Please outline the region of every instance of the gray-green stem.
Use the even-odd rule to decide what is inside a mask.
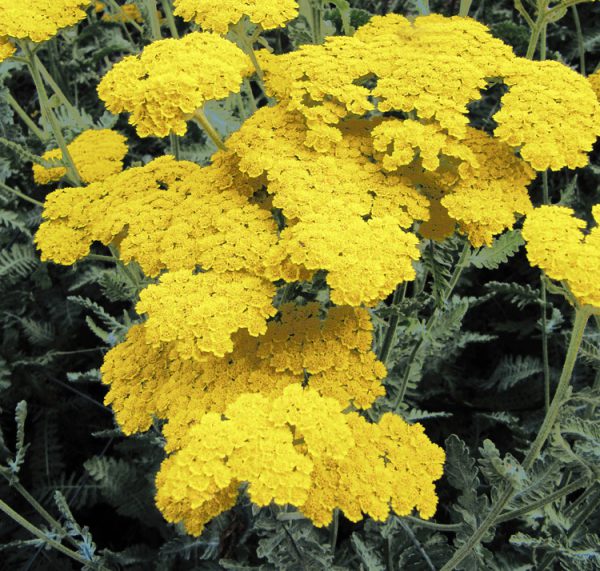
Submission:
[[[110,571],[102,565],[87,559],[78,553],[70,549],[58,542],[50,538],[41,530],[32,524],[9,506],[4,501],[0,499],[0,511],[4,512],[9,517],[28,531],[33,535],[51,547],[76,561],[85,566],[93,567],[99,571]]]
[[[43,207],[43,203],[30,197],[18,190],[11,187],[0,181],[0,189],[12,194],[34,205]]]
[[[40,102],[41,111],[51,128],[57,144],[61,151],[63,158],[69,177],[75,185],[81,186],[81,179],[66,144],[59,124],[50,105],[48,95],[37,64],[37,59],[35,55],[31,50],[26,40],[21,45],[23,51],[26,55],[27,63],[29,69],[37,91]]]
[[[22,108],[19,104],[9,92],[6,97],[7,101],[11,107],[17,114],[37,138],[41,141],[45,143],[47,141],[48,137],[34,122],[29,116]]]
[[[226,151],[227,149],[223,141],[218,133],[211,124],[202,109],[199,109],[195,111],[194,117],[208,136],[215,144],[219,149]]]

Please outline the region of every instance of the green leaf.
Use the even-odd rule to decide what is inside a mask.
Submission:
[[[11,284],[21,279],[28,277],[38,265],[39,261],[35,254],[31,244],[23,244],[17,243],[6,250],[0,251],[0,282],[4,281]]]
[[[492,246],[482,248],[472,255],[470,261],[476,268],[496,269],[503,263],[507,262],[509,258],[516,254],[516,253],[524,243],[521,233],[517,230],[513,230],[504,233],[499,237],[494,240]]]

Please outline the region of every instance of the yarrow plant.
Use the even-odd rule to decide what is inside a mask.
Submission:
[[[323,15],[321,2],[167,0],[158,14],[154,1],[123,5],[121,16],[114,16],[112,4],[77,1],[0,0],[0,58],[26,64],[37,90],[42,116],[55,141],[31,168],[37,185],[60,184],[46,195],[35,241],[42,261],[68,266],[93,259],[118,265],[129,290],[132,310],[118,336],[112,335],[99,373],[108,390],[104,399],[126,436],[159,429],[166,456],[156,476],[156,505],[167,521],[183,525],[189,534],[200,535],[213,519],[247,499],[257,508],[272,507],[336,530],[340,519],[385,522],[392,517],[433,518],[439,501],[434,484],[442,478],[446,454],[406,412],[404,401],[418,344],[409,358],[404,378],[399,377],[392,353],[400,343],[397,322],[410,283],[417,303],[427,278],[422,269],[433,262],[432,280],[440,279],[432,252],[454,239],[464,248],[453,276],[434,285],[437,305],[447,307],[464,267],[495,253],[503,241],[525,239],[529,264],[542,270],[544,289],[564,295],[577,312],[573,333],[557,388],[522,468],[530,470],[556,426],[588,319],[600,314],[600,233],[563,205],[539,204],[532,183],[552,171],[585,167],[600,131],[599,72],[587,78],[562,63],[519,56],[483,24],[467,16],[461,1],[461,16],[386,14],[353,28],[340,1],[344,34],[282,50],[268,43],[300,17],[311,26]],[[110,63],[96,90],[108,113],[124,115],[121,123],[82,129],[68,142],[46,90],[51,81],[37,53],[58,32],[86,18],[86,9],[111,25],[128,27],[151,20],[152,40],[139,51]],[[516,485],[508,479],[443,569],[454,569],[469,557],[516,496]],[[241,102],[238,128],[221,129],[215,109],[229,101]],[[155,146],[168,136],[170,151],[128,160],[130,149],[142,139]],[[211,152],[204,162],[185,152],[185,143],[198,129]],[[536,43],[551,20],[526,13]],[[493,98],[486,126],[473,121],[473,109]],[[434,313],[419,334],[426,339],[438,319]],[[599,205],[591,213],[599,221]]]

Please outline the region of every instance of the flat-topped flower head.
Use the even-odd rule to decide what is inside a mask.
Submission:
[[[494,132],[494,136],[520,150],[520,154],[535,170],[542,171],[547,169],[558,170],[564,167],[575,168],[586,166],[589,160],[587,156],[600,133],[600,105],[590,83],[585,78],[561,63],[552,61],[530,61],[518,57],[504,72],[504,81],[509,87],[509,91],[502,98],[502,108],[493,116],[498,125]]]
[[[7,36],[18,39],[29,39],[35,42],[42,42],[49,39],[57,34],[59,30],[73,25],[85,18],[86,14],[84,10],[90,4],[90,0],[0,0],[0,36]]]
[[[600,225],[600,205],[595,205],[591,211],[597,224],[585,235],[586,222],[574,216],[574,211],[570,208],[554,205],[538,207],[527,216],[522,233],[527,243],[527,255],[531,264],[544,270],[551,279],[565,281],[579,304],[600,308]]]
[[[433,482],[441,477],[444,458],[443,450],[429,441],[420,425],[409,425],[396,415],[386,413],[378,424],[371,424],[355,413],[343,414],[339,402],[293,384],[276,397],[243,394],[221,414],[209,413],[190,429],[185,446],[164,461],[157,477],[157,505],[167,520],[184,523],[189,533],[198,535],[211,518],[234,504],[240,486],[246,482],[249,498],[258,506],[293,504],[319,527],[330,523],[334,509],[339,507],[350,520],[357,521],[366,514],[382,522],[393,509],[398,515],[407,515],[416,507],[426,519],[434,514],[437,501]]]
[[[217,273],[213,272],[194,274],[186,270],[164,273],[159,283],[151,285],[142,291],[136,309],[140,314],[147,313],[149,317],[145,324],[148,342],[157,345],[170,342],[174,344],[174,351],[178,358],[202,360],[207,353],[222,357],[233,350],[232,334],[243,329],[253,336],[264,334],[267,328],[267,319],[277,313],[272,302],[276,289],[269,281],[248,273],[240,272]]]
[[[156,41],[145,48],[140,55],[126,57],[114,66],[104,77],[98,87],[98,93],[109,111],[115,113],[130,112],[130,123],[135,126],[139,137],[151,136],[164,137],[172,133],[184,135],[187,129],[187,122],[206,101],[222,99],[238,91],[243,78],[253,72],[251,61],[235,44],[215,34],[208,32],[193,32],[180,39],[167,39]]]
[[[369,408],[385,391],[381,381],[387,373],[385,366],[377,360],[371,346],[373,328],[368,310],[361,308],[339,307],[330,308],[326,316],[322,316],[319,304],[311,303],[305,306],[282,305],[280,318],[268,321],[266,334],[255,338],[243,331],[232,335],[234,350],[223,358],[205,353],[202,361],[174,358],[177,342],[150,343],[146,324],[135,325],[129,330],[126,340],[109,351],[102,367],[102,380],[111,387],[104,401],[112,406],[121,429],[128,434],[148,430],[154,417],[168,420],[165,430],[170,451],[179,448],[190,426],[199,421],[207,412],[222,412],[242,393],[259,393],[265,396],[278,396],[288,384],[305,385],[322,395],[334,398],[344,407]],[[215,330],[208,320],[205,328]]]
[[[239,22],[243,17],[247,17],[250,21],[266,30],[277,28],[283,26],[289,21],[295,18],[298,13],[298,2],[294,0],[174,0],[174,13],[187,21],[194,21],[205,30],[209,30],[224,35],[228,32],[230,26]]]
[[[44,221],[36,233],[36,241],[44,259],[67,265],[86,255],[94,241],[107,245],[118,240],[120,255],[125,262],[136,261],[147,275],[155,276],[164,270],[195,269],[197,265],[203,269],[222,272],[243,270],[261,274],[262,260],[277,241],[277,228],[270,212],[256,204],[250,203],[249,198],[257,188],[255,183],[236,170],[236,161],[224,154],[216,154],[213,164],[204,168],[188,161],[177,161],[171,156],[160,157],[142,167],[134,167],[83,188],[66,188],[57,190],[47,196],[43,214]]]
[[[82,181],[87,184],[101,181],[121,171],[123,167],[123,160],[128,151],[125,136],[109,129],[102,130],[87,130],[76,137],[67,147]],[[46,184],[60,180],[67,172],[66,168],[61,166],[47,168],[41,165],[35,164],[33,168],[34,181],[39,184]],[[48,161],[62,160],[62,154],[60,149],[54,149],[43,153],[42,158]]]

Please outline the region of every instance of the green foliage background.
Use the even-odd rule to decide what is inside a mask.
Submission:
[[[337,528],[319,530],[290,509],[256,509],[244,503],[214,520],[200,538],[189,537],[179,528],[165,523],[153,504],[153,478],[163,457],[160,425],[142,436],[123,438],[103,400],[98,370],[107,349],[121,339],[133,315],[131,286],[118,267],[101,261],[86,260],[68,268],[39,262],[32,240],[42,209],[3,191],[3,183],[41,201],[50,189],[33,185],[30,152],[40,156],[45,149],[6,102],[10,93],[37,122],[39,109],[32,83],[22,64],[6,62],[0,65],[0,360],[0,498],[52,540],[58,534],[22,494],[24,489],[68,531],[67,544],[91,562],[87,568],[179,570],[241,569],[439,570],[483,521],[503,482],[511,481],[519,491],[493,530],[459,567],[466,570],[600,569],[600,336],[597,322],[589,326],[572,381],[573,393],[561,412],[559,424],[535,467],[527,473],[518,462],[537,433],[544,412],[539,273],[527,265],[518,231],[503,235],[492,248],[466,252],[457,238],[425,245],[417,281],[374,312],[378,348],[389,342],[388,407],[403,400],[402,415],[425,425],[429,436],[447,450],[445,477],[438,485],[440,505],[434,522],[394,517],[381,525],[368,520],[355,525],[340,516]],[[94,88],[109,64],[151,40],[149,30],[104,23],[92,14],[88,22],[51,40],[40,56],[70,100],[82,111],[76,116],[54,100],[67,140],[90,126],[116,127],[129,136],[131,165],[170,151],[169,141],[137,139],[125,119],[105,113]],[[580,69],[582,52],[589,73],[597,66],[600,43],[600,8],[585,3],[578,8],[583,37],[578,39],[573,11],[548,29],[548,57]],[[82,567],[0,513],[0,570],[66,570]],[[581,216],[599,201],[600,168],[596,149],[589,167],[573,172],[550,173],[550,200],[574,207]],[[475,0],[470,13],[523,55],[530,33],[509,0]],[[423,1],[359,0],[332,3],[325,16],[329,34],[341,29],[345,22],[357,27],[375,13],[417,14]],[[546,310],[551,380],[557,381],[565,352],[573,311],[562,298],[550,293]],[[273,47],[286,51],[309,40],[307,22],[300,18],[285,31],[266,34]],[[224,135],[242,122],[239,98],[212,107],[211,118]],[[181,144],[183,158],[204,163],[214,149],[193,126]],[[491,129],[491,97],[473,106],[473,122]],[[456,15],[459,1],[431,1],[431,11]],[[397,338],[384,340],[389,319],[397,323]],[[538,179],[532,195],[539,202],[542,190]]]

